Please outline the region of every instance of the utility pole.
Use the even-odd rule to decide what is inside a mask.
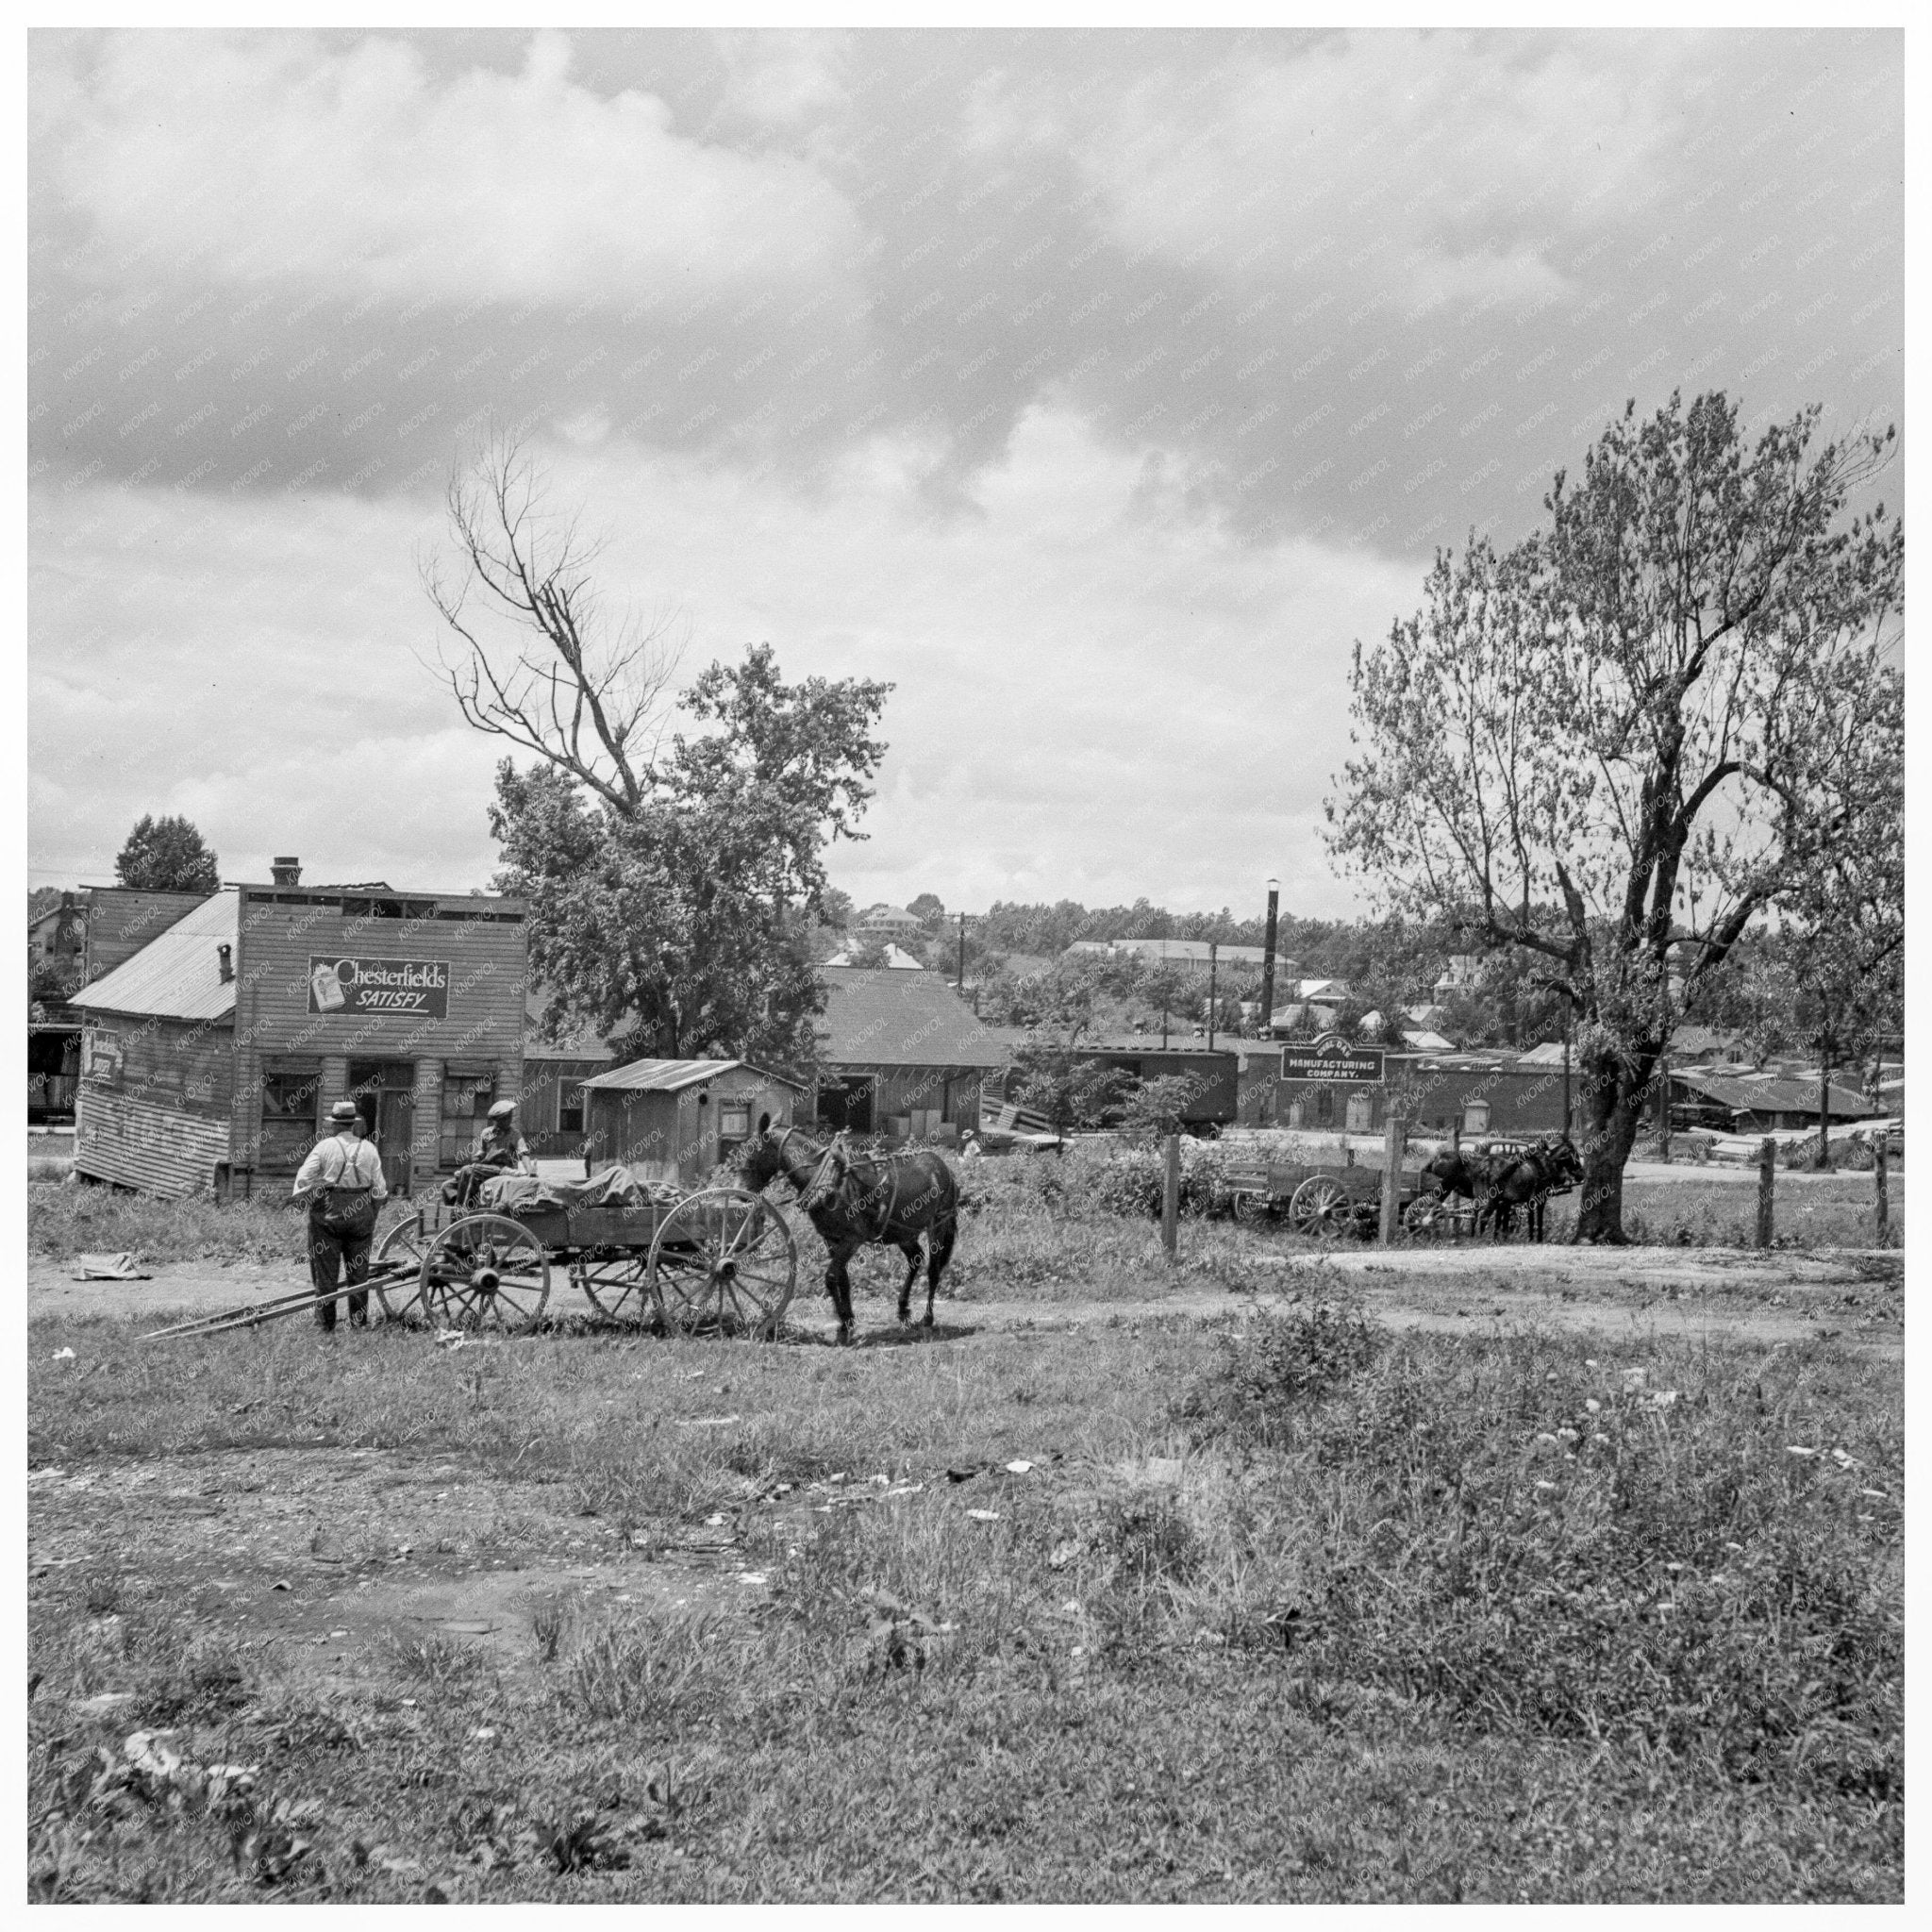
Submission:
[[[1274,958],[1277,930],[1278,880],[1271,876],[1267,881],[1268,893],[1261,997],[1260,1024],[1263,1037],[1271,1037],[1274,997]]]
[[[1210,980],[1208,1023],[1208,1050],[1214,1051],[1215,1037],[1218,959],[1218,942],[1210,941]]]
[[[965,967],[965,933],[966,916],[962,910],[958,915],[958,988],[963,993]]]

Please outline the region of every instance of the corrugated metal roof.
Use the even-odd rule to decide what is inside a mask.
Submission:
[[[1699,1068],[1672,1069],[1672,1077],[1718,1103],[1738,1111],[1816,1113],[1819,1096],[1817,1080],[1758,1076],[1740,1078],[1711,1074]],[[1863,1096],[1834,1085],[1827,1089],[1827,1114],[1856,1119],[1877,1113],[1878,1108]]]
[[[819,1024],[821,1057],[828,1065],[841,1067],[911,1066],[998,1068],[1008,1064],[1010,1050],[990,1033],[946,980],[934,973],[821,967],[820,974],[827,990],[826,1008]]]
[[[769,1073],[741,1059],[644,1059],[631,1062],[583,1081],[585,1089],[672,1092],[716,1077],[741,1067],[760,1076],[804,1091],[801,1083],[783,1075]]]
[[[191,1020],[216,1020],[232,1015],[235,1004],[235,981],[221,979],[218,944],[237,942],[239,892],[229,887],[203,901],[120,965],[69,999],[74,1008]]]

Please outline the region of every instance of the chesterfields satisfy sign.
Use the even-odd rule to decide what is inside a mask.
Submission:
[[[1358,1084],[1378,1084],[1384,1080],[1384,1058],[1379,1051],[1357,1049],[1323,1051],[1285,1049],[1282,1056],[1282,1079]]]
[[[393,1013],[446,1019],[450,969],[448,961],[348,958],[326,958],[310,956],[308,977],[308,1010],[312,1013]]]

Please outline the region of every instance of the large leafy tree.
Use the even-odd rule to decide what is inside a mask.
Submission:
[[[669,626],[609,613],[591,577],[596,547],[545,510],[543,478],[517,443],[499,440],[452,478],[446,504],[454,555],[426,561],[425,585],[458,647],[441,671],[465,721],[536,757],[521,771],[510,757],[500,763],[490,821],[504,860],[496,884],[531,901],[530,967],[552,993],[547,1021],[554,1033],[590,1024],[624,1057],[746,1056],[803,1068],[813,1059],[812,1017],[824,1001],[811,958],[833,895],[823,864],[827,844],[857,830],[884,746],[873,734],[891,686],[862,679],[785,682],[769,644],[755,645],[738,665],[712,664],[675,699]]]
[[[133,828],[115,861],[116,875],[123,886],[150,891],[212,893],[220,890],[217,856],[208,848],[198,829],[186,817],[143,815]]]
[[[1818,1165],[1828,1161],[1829,1087],[1833,1071],[1854,1067],[1869,1050],[1902,1034],[1904,942],[1903,782],[1870,803],[1871,842],[1841,843],[1792,906],[1764,947],[1759,977],[1774,991],[1763,1041],[1774,1050],[1795,1045],[1816,1057],[1819,1070]]]
[[[1892,431],[1813,446],[1819,410],[1771,427],[1747,450],[1731,402],[1716,392],[1638,420],[1633,404],[1588,453],[1580,479],[1557,475],[1543,527],[1508,552],[1474,537],[1460,558],[1440,553],[1418,612],[1372,651],[1357,647],[1352,678],[1356,749],[1329,808],[1332,847],[1407,910],[1461,921],[1480,942],[1539,954],[1576,1013],[1585,1175],[1577,1239],[1621,1241],[1622,1175],[1658,1058],[1676,1022],[1695,1018],[1740,938],[1778,909],[1822,901],[1819,885],[1836,855],[1895,836],[1879,803],[1896,787],[1903,747],[1903,525],[1850,504],[1888,458]]]

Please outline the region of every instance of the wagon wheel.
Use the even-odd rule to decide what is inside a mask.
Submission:
[[[637,1248],[598,1261],[580,1257],[572,1262],[571,1276],[593,1308],[608,1321],[640,1323],[647,1320],[650,1301],[648,1251]]]
[[[1325,1174],[1308,1176],[1298,1185],[1290,1202],[1289,1213],[1291,1225],[1300,1234],[1324,1239],[1341,1234],[1353,1219],[1349,1196],[1340,1183]]]
[[[1267,1193],[1241,1190],[1233,1195],[1233,1211],[1236,1219],[1241,1223],[1253,1224],[1260,1222],[1268,1217],[1271,1204]]]
[[[737,1189],[719,1189],[692,1195],[678,1205],[659,1225],[649,1255],[648,1282],[658,1317],[667,1334],[688,1335],[708,1330],[771,1340],[794,1291],[796,1274],[796,1243],[783,1215],[755,1193]]]
[[[1445,1210],[1441,1197],[1431,1194],[1418,1194],[1403,1212],[1403,1225],[1406,1232],[1417,1239],[1432,1239],[1453,1225],[1452,1218]]]
[[[414,1216],[392,1227],[376,1247],[374,1257],[374,1270],[379,1271],[387,1264],[404,1264],[408,1271],[373,1284],[376,1298],[387,1321],[400,1323],[418,1306],[422,1289],[422,1260],[430,1241]]]
[[[525,1333],[537,1324],[548,1298],[550,1268],[547,1253],[527,1226],[505,1215],[479,1214],[458,1220],[437,1235],[425,1253],[421,1276],[423,1306],[426,1316],[447,1327],[513,1334]]]

